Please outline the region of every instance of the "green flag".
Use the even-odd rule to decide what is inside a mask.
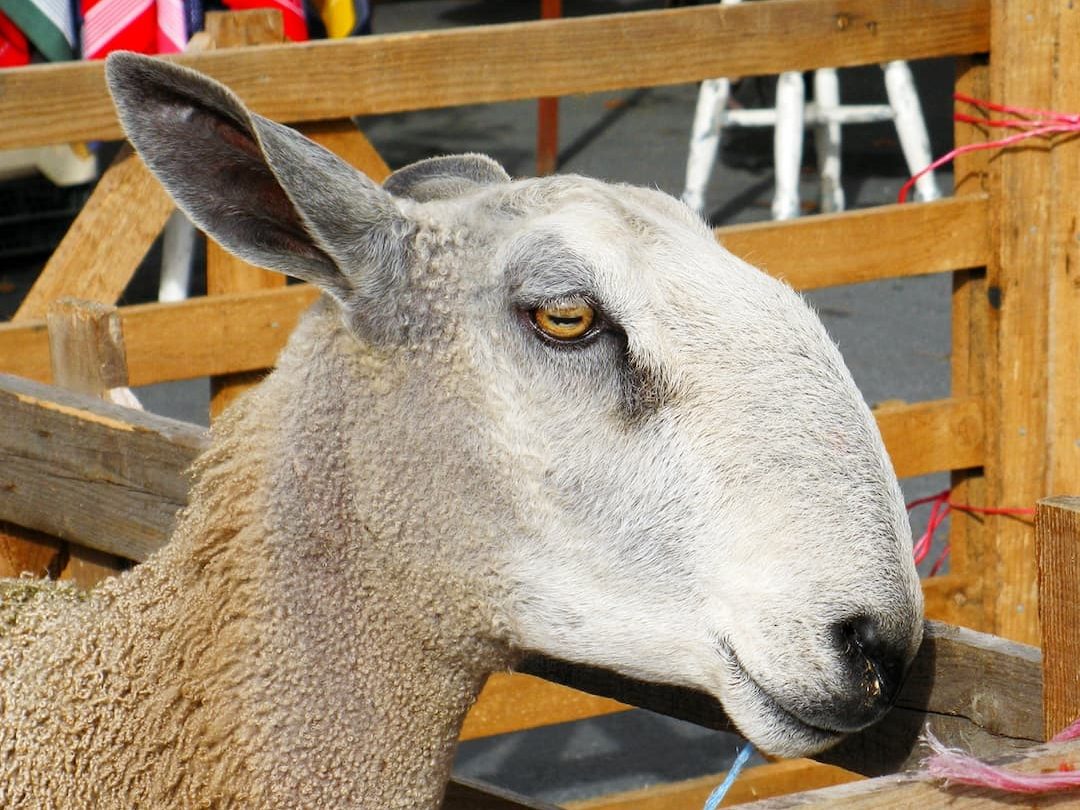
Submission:
[[[0,0],[0,8],[18,27],[35,47],[50,61],[61,61],[74,59],[76,55],[75,28],[72,10],[69,0]]]

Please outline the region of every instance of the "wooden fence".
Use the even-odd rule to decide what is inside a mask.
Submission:
[[[286,45],[273,19],[217,19],[198,50],[177,59],[226,82],[259,113],[294,123],[378,180],[389,170],[345,116],[686,82],[721,75],[750,75],[928,57],[957,56],[957,89],[972,96],[1068,112],[1080,111],[1080,9],[1059,0],[774,0],[760,2]],[[725,246],[802,289],[941,272],[952,273],[952,396],[943,400],[889,406],[875,412],[900,477],[950,471],[958,501],[988,506],[1031,506],[1044,495],[1080,490],[1080,286],[1075,279],[1080,260],[1080,143],[1068,138],[964,156],[956,165],[956,195],[951,199],[717,230]],[[272,364],[291,328],[316,295],[210,250],[207,298],[119,308],[131,385],[213,376],[218,409],[248,375]],[[173,207],[135,155],[120,154],[9,324],[0,324],[0,370],[44,383],[55,379],[46,315],[65,295],[110,304],[116,302]],[[70,485],[17,437],[14,416],[26,398],[5,398],[3,428],[5,458],[0,481],[0,519],[11,522],[0,547],[11,571],[55,560],[59,539],[108,554],[139,560],[165,539],[173,506],[184,496],[172,479],[189,459],[182,454],[154,466],[152,508],[135,508],[128,523],[108,524],[97,501],[71,498],[58,516],[56,489]],[[1039,641],[1035,538],[1029,520],[953,513],[951,572],[924,582],[929,616],[1031,644]],[[119,137],[100,63],[72,63],[0,71],[0,148]],[[616,710],[620,705],[516,677],[494,679],[464,733],[474,736]],[[89,434],[115,417],[94,415],[72,428],[73,447],[86,449],[88,465],[101,456]],[[986,129],[961,123],[955,131],[958,144],[986,139]],[[200,438],[177,427],[184,453],[198,450]],[[33,467],[15,482],[18,459]]]

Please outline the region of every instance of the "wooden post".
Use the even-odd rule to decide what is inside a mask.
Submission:
[[[1042,630],[1044,727],[1046,736],[1051,737],[1080,717],[1080,668],[1076,665],[1080,658],[1080,497],[1062,496],[1041,501],[1037,506],[1036,524],[1039,594],[1039,616]]]
[[[47,316],[52,374],[55,384],[80,393],[107,399],[111,390],[128,386],[128,375],[121,323],[115,306],[63,297],[51,305]],[[67,561],[57,573],[60,578],[75,580],[81,587],[88,588],[128,567],[128,562],[119,557],[74,544],[65,544]]]
[[[1047,236],[1052,252],[1050,272],[1047,421],[1048,493],[1080,493],[1080,327],[1080,197],[1076,185],[1080,180],[1080,141],[1073,137],[1061,139],[1051,154],[1054,188],[1049,193],[1054,220]],[[1056,43],[1053,77],[1054,109],[1075,113],[1080,112],[1080,7],[1075,2],[1058,2],[1057,6],[1059,34]]]
[[[1064,354],[1076,348],[1078,338],[1061,334],[1073,329],[1080,312],[1080,291],[1070,287],[1075,268],[1077,219],[1080,203],[1075,190],[1080,179],[1080,141],[1032,139],[995,153],[991,163],[991,236],[994,241],[987,282],[989,325],[993,347],[987,383],[988,457],[985,467],[989,505],[1001,507],[1030,507],[1051,489],[1066,486],[1078,470],[1074,412],[1078,384],[1075,373],[1051,383],[1048,372],[1053,364],[1056,376],[1065,377],[1063,366],[1076,367],[1077,357]],[[1072,111],[1080,108],[1080,82],[1073,76],[1075,64],[1064,57],[1077,54],[1080,8],[1058,0],[992,0],[990,97],[996,101],[1026,107]],[[1002,516],[986,519],[993,536],[995,567],[980,572],[994,590],[994,632],[1009,638],[1037,644],[1039,635],[1035,540],[1030,522]]]
[[[551,174],[556,170],[558,153],[559,109],[559,99],[555,97],[546,97],[538,99],[537,148],[536,172],[539,177]],[[562,16],[562,0],[541,0],[541,19],[554,19]]]
[[[985,396],[987,371],[991,356],[988,329],[986,269],[978,268],[953,273],[951,325],[952,333],[951,396]],[[970,513],[954,511],[950,519],[951,573],[963,580],[964,586],[945,607],[944,614],[931,617],[989,632],[993,628],[994,610],[988,600],[993,591],[984,572],[994,570],[994,548],[982,519]],[[987,193],[989,151],[978,151],[957,157],[954,167],[954,192],[956,196]],[[956,91],[977,98],[988,98],[990,81],[988,58],[965,58],[957,60]],[[951,485],[956,502],[985,505],[988,501],[986,481],[980,468],[952,472]],[[986,129],[958,122],[953,129],[956,146],[987,140]],[[989,228],[985,220],[980,227]]]

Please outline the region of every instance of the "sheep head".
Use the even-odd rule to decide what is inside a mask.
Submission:
[[[394,440],[431,446],[431,412],[452,423],[457,409],[470,409],[472,421],[449,453],[429,453],[421,465],[433,491],[465,470],[483,468],[514,513],[503,525],[467,529],[486,534],[483,556],[460,560],[470,577],[499,582],[496,610],[509,641],[517,647],[620,670],[631,676],[700,688],[716,696],[745,734],[767,751],[788,756],[813,752],[876,720],[888,708],[921,638],[922,601],[900,489],[871,414],[817,318],[793,290],[727,253],[687,207],[659,192],[571,176],[514,181],[494,162],[477,154],[437,158],[399,170],[381,187],[297,132],[252,113],[226,88],[188,69],[123,53],[109,58],[108,77],[127,134],[144,159],[192,220],[232,252],[253,263],[311,282],[324,290],[356,344],[417,357],[396,372],[441,362],[441,373],[418,376],[407,397],[383,406],[399,417]],[[483,514],[484,487],[457,487],[456,515]],[[363,395],[341,379],[342,397]]]

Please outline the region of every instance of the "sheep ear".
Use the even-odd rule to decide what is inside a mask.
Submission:
[[[457,197],[486,185],[510,182],[510,177],[501,165],[486,155],[472,153],[432,158],[416,162],[394,172],[383,182],[383,189],[396,196],[407,197],[420,202]]]
[[[128,53],[115,53],[108,58],[106,75],[125,133],[151,170],[192,221],[231,252],[251,263],[310,281],[347,303],[359,290],[373,296],[392,286],[393,277],[403,275],[409,223],[388,193],[340,159],[293,130],[251,113],[229,89],[197,72],[163,61]]]

